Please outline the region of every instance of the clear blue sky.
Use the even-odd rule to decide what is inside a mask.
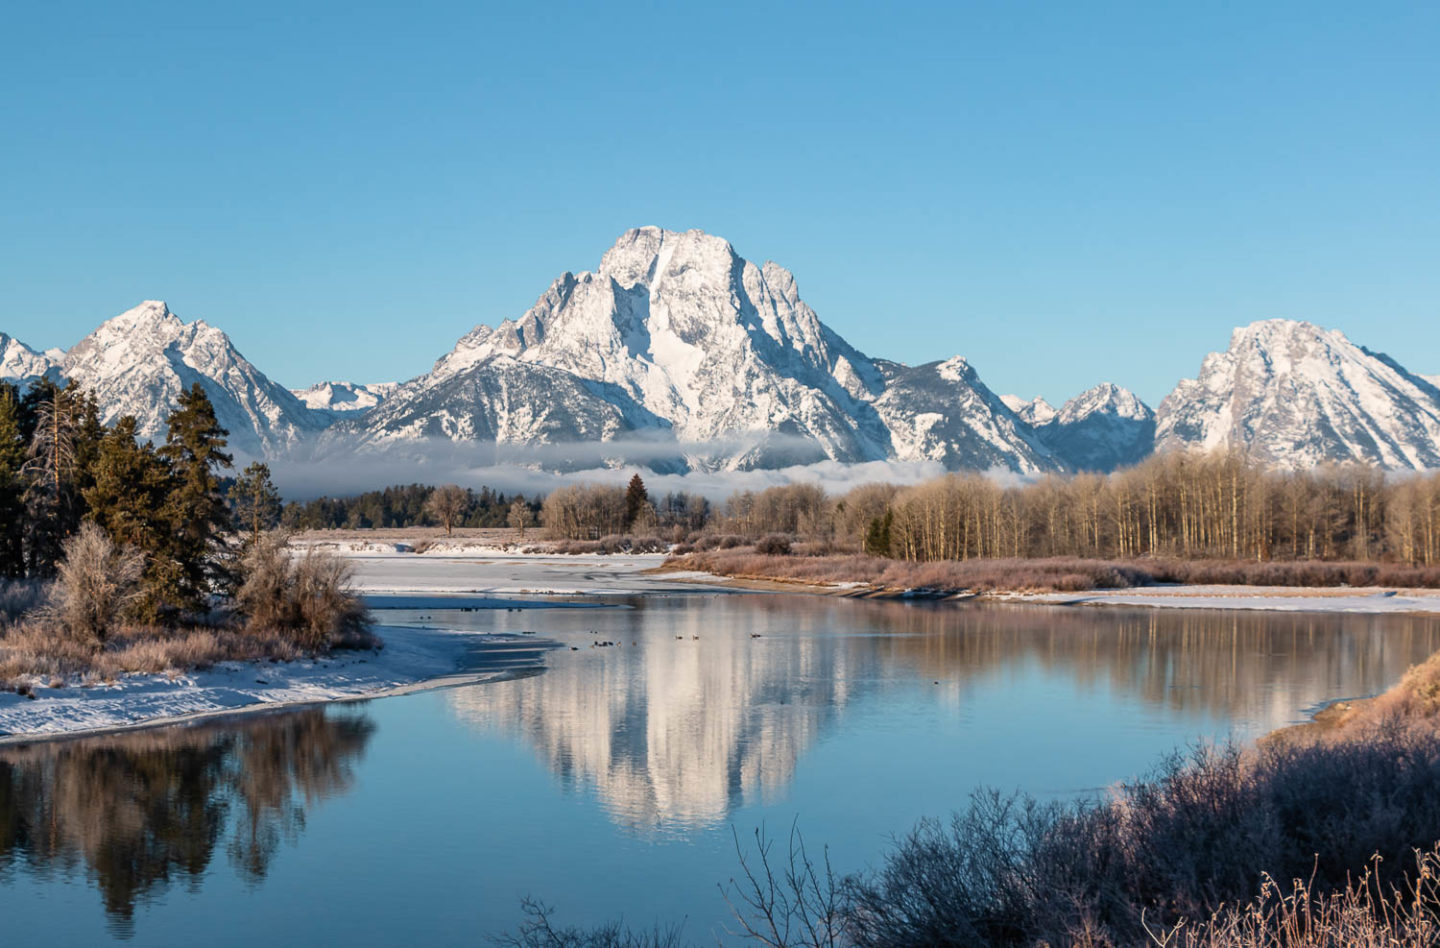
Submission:
[[[100,321],[148,297],[223,327],[264,371],[289,386],[324,378],[399,379],[422,372],[471,325],[521,314],[561,271],[592,268],[615,237],[629,226],[699,227],[728,237],[744,256],[786,264],[821,317],[866,352],[912,362],[964,353],[994,389],[1061,399],[1104,378],[1127,385],[1154,403],[1241,322],[1286,315],[1337,327],[1424,373],[1440,369],[1440,3],[1298,3],[604,4],[415,2],[387,4],[12,3],[0,38],[0,328],[36,346],[69,346]]]

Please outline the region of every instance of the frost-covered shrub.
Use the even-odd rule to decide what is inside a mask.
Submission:
[[[758,541],[755,548],[756,552],[765,555],[773,555],[782,556],[789,555],[791,551],[791,540],[789,536],[782,534],[775,533],[766,535]]]
[[[124,611],[139,600],[141,594],[140,581],[144,565],[143,555],[131,548],[116,546],[102,528],[87,520],[74,536],[65,541],[63,557],[43,617],[57,624],[74,637],[97,646],[102,645]]]
[[[377,641],[369,631],[371,617],[360,596],[351,589],[351,568],[345,561],[331,553],[312,548],[296,560],[290,556],[284,535],[270,534],[253,544],[242,561],[243,580],[237,595],[237,605],[250,632],[281,634],[310,652],[338,648],[371,648]]]

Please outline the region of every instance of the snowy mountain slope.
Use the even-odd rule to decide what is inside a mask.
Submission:
[[[5,333],[0,333],[0,380],[24,387],[36,379],[47,376],[58,378],[58,363],[62,354],[58,349],[40,353]]]
[[[160,301],[147,301],[107,321],[65,353],[60,373],[96,394],[105,423],[133,414],[139,422],[138,431],[142,437],[163,440],[166,419],[182,391],[199,381],[209,395],[221,424],[230,431],[229,443],[237,452],[254,456],[278,453],[323,427],[323,422],[286,389],[272,382],[237,351],[225,333],[200,321],[185,324]]]
[[[1131,392],[1112,383],[1102,383],[1071,399],[1047,420],[1035,425],[1035,432],[1041,442],[1074,470],[1107,472],[1137,463],[1150,454],[1154,446],[1156,425],[1154,412]]]
[[[342,420],[331,433],[343,442],[354,438],[377,447],[417,441],[490,442],[506,445],[545,445],[560,442],[596,442],[613,440],[644,429],[668,434],[669,425],[640,406],[614,386],[582,379],[559,369],[520,362],[507,356],[498,356],[476,366],[435,379],[422,387],[408,384],[364,417]]]
[[[311,411],[335,418],[349,416],[355,413],[368,411],[376,407],[399,387],[399,383],[383,383],[361,384],[342,381],[323,381],[304,389],[292,389],[291,393]]]
[[[1423,379],[1433,385],[1440,389],[1440,375],[1420,375],[1419,378]]]
[[[885,390],[874,403],[891,432],[894,455],[899,460],[935,460],[952,469],[1008,468],[1024,474],[1056,470],[1063,466],[1024,423],[1015,417],[1000,397],[993,394],[963,358],[958,357],[914,367],[876,359],[886,381]]]
[[[911,399],[886,388],[899,374],[881,368],[830,330],[800,298],[793,275],[773,262],[758,266],[740,257],[726,240],[697,231],[681,233],[649,227],[628,231],[606,252],[597,271],[561,275],[525,315],[471,331],[426,374],[400,387],[386,404],[355,425],[361,443],[384,444],[425,436],[467,439],[472,431],[492,431],[504,443],[545,443],[646,432],[678,441],[693,466],[737,468],[769,467],[815,460],[864,461],[898,457],[942,455],[957,465],[1036,470],[1053,463],[1034,442],[1020,435],[1003,405],[967,370],[940,382],[950,402],[937,407],[935,395],[916,384]],[[516,396],[559,375],[520,377],[516,365],[539,366],[602,387],[619,412],[611,415],[581,396],[574,420],[549,412],[515,412]],[[964,445],[929,443],[914,431],[914,417],[942,407]],[[890,421],[904,428],[897,447]],[[506,391],[505,405],[491,401]]]
[[[1036,426],[1046,424],[1055,418],[1057,411],[1041,396],[1028,401],[1016,395],[1001,395],[1001,400],[1007,407],[1029,425]]]
[[[1351,343],[1342,333],[1299,321],[1272,319],[1234,330],[1228,350],[1206,356],[1197,379],[1183,379],[1161,404],[1156,416],[1158,448],[1241,446],[1260,460],[1296,470],[1324,463],[1357,460],[1391,469],[1440,468],[1440,390],[1387,357]]]

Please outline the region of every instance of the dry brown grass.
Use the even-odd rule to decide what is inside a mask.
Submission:
[[[31,604],[28,615],[0,626],[0,689],[29,693],[40,687],[112,681],[128,673],[182,673],[228,661],[286,661],[339,649],[371,649],[383,646],[372,630],[368,610],[350,585],[350,565],[336,556],[312,550],[292,561],[282,536],[264,537],[245,556],[245,579],[237,599],[240,616],[222,616],[220,626],[169,628],[122,622],[118,617],[125,583],[116,583],[106,569],[114,562],[113,550],[71,559],[67,564],[80,578],[63,573],[49,600],[37,606],[34,594],[11,597]]]
[[[982,793],[947,826],[926,823],[899,843],[878,872],[851,881],[851,942],[858,945],[1182,945],[1188,948],[1437,944],[1440,898],[1435,877],[1440,865],[1440,666],[1439,654],[1411,671],[1388,693],[1359,707],[1338,727],[1297,729],[1252,748],[1203,749],[1167,760],[1151,777],[1124,785],[1102,800],[1064,805]]]
[[[857,583],[894,590],[928,590],[940,593],[1007,591],[1047,591],[1070,592],[1098,589],[1120,589],[1163,584],[1232,585],[1300,587],[1382,586],[1409,588],[1440,588],[1440,567],[1413,567],[1391,564],[1367,563],[1188,561],[1164,559],[1101,560],[1066,557],[1035,559],[977,559],[958,561],[909,562],[861,554],[823,555],[766,555],[749,546],[699,550],[667,559],[666,568],[703,571],[733,578],[798,582],[822,585]]]
[[[624,536],[616,534],[593,540],[562,539],[539,544],[525,546],[524,553],[548,553],[562,555],[648,553],[664,552],[669,549],[669,544],[657,537],[644,537]]]
[[[1401,884],[1385,886],[1378,882],[1377,864],[1373,861],[1359,878],[1335,893],[1318,893],[1310,880],[1293,880],[1287,887],[1268,877],[1261,882],[1259,894],[1247,903],[1228,906],[1200,922],[1149,935],[1153,944],[1170,948],[1428,948],[1440,942],[1440,845],[1415,852],[1414,867]]]
[[[10,628],[0,639],[0,689],[28,693],[39,687],[111,682],[123,675],[135,673],[154,674],[203,670],[223,661],[292,661],[306,653],[290,638],[277,634],[254,634],[230,628],[173,630],[168,628],[127,626],[116,629],[100,649],[52,626],[34,620]]]

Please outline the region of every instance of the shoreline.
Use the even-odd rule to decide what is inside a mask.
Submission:
[[[368,700],[444,688],[508,680],[542,667],[543,653],[559,645],[541,636],[378,624],[376,630],[385,643],[381,650],[345,651],[288,662],[221,662],[210,668],[168,673],[124,675],[110,683],[85,686],[77,684],[38,689],[32,699],[14,692],[0,693],[0,746],[190,723],[234,714]]]
[[[353,564],[363,564],[356,589],[383,615],[385,608],[525,609],[614,608],[608,597],[700,593],[781,593],[909,602],[967,602],[1065,607],[1191,608],[1357,614],[1440,616],[1440,591],[1359,587],[1162,586],[1069,593],[909,589],[854,582],[822,582],[755,575],[727,576],[664,563],[663,555],[508,554],[492,550],[487,557],[382,553],[371,549],[345,557]],[[107,685],[42,689],[34,700],[11,693],[0,694],[0,747],[184,725],[236,715],[370,700],[432,690],[506,681],[544,668],[543,653],[556,644],[535,636],[384,625],[376,623],[386,645],[380,652],[340,653],[288,663],[227,663],[182,674],[130,675]],[[1374,698],[1341,698],[1325,703],[1305,721],[1275,730],[1257,740],[1283,739],[1283,734],[1340,726]],[[476,647],[495,649],[482,666],[457,672],[458,663]]]
[[[175,726],[185,726],[232,717],[265,713],[280,713],[310,707],[349,704],[428,691],[513,680],[523,677],[521,670],[513,669],[491,673],[461,673],[438,676],[375,691],[332,697],[267,702],[259,701],[233,707],[191,712],[170,717],[152,718],[131,722],[76,730],[11,734],[0,734],[0,749],[43,743],[47,744]]]
[[[959,590],[889,586],[858,582],[818,582],[794,578],[753,574],[730,575],[703,572],[682,566],[661,566],[650,571],[656,575],[677,574],[677,581],[742,591],[782,592],[843,598],[924,602],[976,602],[1073,607],[1189,608],[1197,609],[1440,616],[1440,590],[1397,587],[1267,586],[1202,584],[1141,586],[1122,589],[1096,589],[1073,592],[1006,590]]]

